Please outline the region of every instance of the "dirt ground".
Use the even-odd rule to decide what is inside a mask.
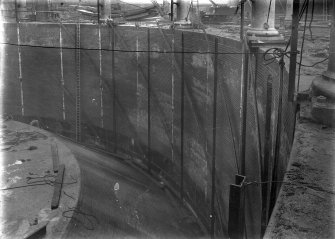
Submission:
[[[272,218],[266,236],[268,238],[334,238],[335,226],[335,177],[334,173],[335,159],[335,129],[330,128],[312,121],[310,114],[311,106],[311,102],[304,102],[301,106],[300,118],[297,123],[295,142],[291,156],[291,161],[286,176],[286,182],[283,186]],[[329,43],[329,27],[312,27],[312,39],[309,30],[307,30],[304,45],[302,65],[312,65],[328,57]],[[309,89],[313,79],[327,69],[328,60],[312,67],[301,67],[301,72],[299,90],[304,91]],[[303,32],[299,31],[299,50],[302,43],[302,38]],[[299,72],[299,66],[297,66],[297,72]]]

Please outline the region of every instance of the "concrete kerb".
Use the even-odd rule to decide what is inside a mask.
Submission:
[[[10,129],[15,133],[32,133],[44,136],[42,140],[31,140],[25,143],[18,143],[15,150],[6,153],[3,157],[11,156],[12,160],[17,158],[21,158],[25,155],[33,154],[31,157],[30,165],[26,164],[21,166],[21,173],[22,178],[34,177],[37,175],[40,177],[46,174],[45,170],[53,172],[52,166],[53,164],[52,160],[51,145],[56,144],[58,152],[59,163],[65,165],[65,170],[58,209],[51,210],[51,200],[54,188],[42,183],[42,186],[34,186],[20,189],[8,190],[6,192],[17,194],[17,203],[24,203],[27,205],[18,205],[22,208],[27,207],[31,207],[27,216],[24,210],[19,211],[14,213],[15,209],[11,212],[9,211],[10,217],[7,223],[17,224],[18,230],[13,229],[13,225],[7,228],[7,236],[25,238],[41,230],[41,225],[46,225],[46,233],[44,238],[62,238],[66,231],[68,225],[71,220],[79,198],[81,185],[80,170],[79,166],[74,156],[70,150],[51,133],[39,128],[29,125],[14,121],[7,121],[1,124],[4,129]],[[36,149],[32,151],[23,151],[29,145],[36,145]],[[32,219],[32,215],[36,215],[35,219],[37,223],[27,223]],[[23,192],[26,196],[24,200],[21,200]],[[15,203],[10,203],[11,207],[15,207]],[[2,198],[2,202],[6,202],[6,198]],[[44,195],[39,197],[39,191]],[[6,230],[6,223],[2,225]],[[6,218],[6,212],[2,216]],[[23,181],[17,184],[22,185]],[[23,227],[21,222],[25,222]],[[15,186],[16,184],[5,187]],[[12,210],[10,207],[6,210]]]
[[[285,174],[282,185],[279,192],[276,203],[274,207],[263,238],[266,239],[270,239],[275,237],[275,228],[279,222],[278,216],[280,213],[280,209],[281,205],[285,204],[284,196],[285,192],[284,189],[287,185],[285,183],[289,182],[288,176],[289,175]],[[288,168],[287,166],[286,172],[288,172],[292,169],[293,165],[292,165],[295,161],[295,159],[298,153],[297,141],[296,137],[293,143],[291,152],[290,154]]]

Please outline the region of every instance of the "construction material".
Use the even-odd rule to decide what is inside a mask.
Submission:
[[[231,184],[230,186],[229,207],[229,212],[228,233],[230,238],[233,239],[240,239],[244,237],[245,226],[244,203],[245,194],[243,185],[244,185],[245,180],[245,176],[239,175],[235,175],[235,184]]]
[[[52,142],[51,147],[51,151],[53,166],[53,172],[56,173],[58,172],[59,168],[59,161],[58,148],[56,143],[54,142]]]
[[[66,165],[62,164],[58,166],[60,167],[59,168],[58,173],[56,179],[54,183],[54,190],[51,205],[51,209],[53,210],[58,208],[61,194],[62,187],[63,181],[64,176],[65,166]]]

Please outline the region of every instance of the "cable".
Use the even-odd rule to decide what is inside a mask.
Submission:
[[[51,184],[46,183],[42,183],[40,184],[31,184],[19,186],[12,187],[0,189],[1,190],[9,190],[14,189],[27,187],[34,186],[49,185]]]
[[[307,1],[306,8],[304,24],[304,28],[303,32],[302,43],[300,52],[301,52],[300,56],[298,72],[297,89],[296,91],[299,92],[300,80],[301,76],[302,56],[304,45],[306,29],[307,24],[308,12],[309,0],[305,0]]]
[[[273,180],[275,181],[270,180],[268,181],[254,181],[246,182],[242,185],[244,186],[257,185],[261,184],[274,183],[280,183],[285,184],[296,185],[307,188],[312,188],[307,185],[313,186],[313,183],[303,182],[298,182],[294,181],[290,182],[286,181]],[[330,190],[326,190],[320,187],[321,190],[318,190],[324,192],[331,194],[335,194],[335,192],[334,192]]]
[[[307,65],[300,63],[297,62],[298,65],[305,67],[314,67],[314,66],[324,62],[328,60],[329,58],[328,57],[324,59],[311,65]]]
[[[75,200],[75,198],[70,195],[66,193],[67,192],[63,190],[63,194],[67,196],[73,200]]]
[[[48,174],[43,176],[29,177],[31,176],[26,177],[26,185],[17,186],[0,189],[1,190],[8,190],[27,187],[33,186],[37,186],[46,185],[53,186],[56,184],[68,185],[77,183],[78,181],[71,176],[71,178],[74,180],[71,182],[63,182],[59,183],[53,180],[48,179],[50,178],[54,178],[57,176],[52,174]],[[34,180],[37,179],[39,180]]]
[[[62,49],[71,50],[78,50],[78,49],[82,50],[93,51],[97,51],[102,50],[100,51],[116,52],[137,53],[151,53],[172,54],[211,54],[216,55],[214,54],[225,55],[241,55],[256,54],[250,52],[246,53],[242,52],[220,52],[202,51],[204,52],[196,51],[183,51],[185,52],[179,51],[169,51],[149,50],[132,50],[110,49],[104,48],[100,49],[96,48],[85,48],[81,47],[77,48],[73,47],[64,47],[63,45]],[[0,42],[1,45],[17,46],[24,47],[38,48],[51,49],[60,49],[60,47],[58,46],[44,46],[38,45],[22,44],[12,43]],[[267,54],[261,52],[257,54]]]
[[[86,230],[91,230],[91,231],[95,229],[95,224],[99,224],[99,222],[97,218],[95,216],[84,212],[79,209],[76,209],[74,206],[73,208],[69,207],[68,210],[63,211],[62,214],[63,217],[75,220],[79,222]],[[81,215],[87,220],[88,224],[76,217],[77,215]],[[66,215],[71,212],[73,212],[73,215]]]

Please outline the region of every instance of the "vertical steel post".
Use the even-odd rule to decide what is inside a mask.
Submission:
[[[63,50],[62,27],[61,23],[60,22],[59,33],[59,38],[60,52],[60,56],[61,76],[62,94],[62,111],[63,119],[65,122],[66,117],[66,113],[65,96],[65,88],[64,75],[63,58]]]
[[[244,41],[242,41],[243,46],[242,49],[242,68],[241,91],[240,118],[240,166],[241,164],[240,169],[242,175],[245,175],[245,161],[246,139],[246,130],[247,110],[247,105],[248,89],[247,84],[248,86],[248,79],[249,73],[248,75],[249,69],[248,70],[249,60],[249,51],[246,46]]]
[[[20,20],[18,14],[17,0],[15,0],[14,5],[15,3],[15,13],[16,21],[17,39],[17,46],[18,54],[19,66],[18,64],[19,70],[19,76],[20,88],[21,106],[21,114],[23,117],[25,113],[24,110],[24,99],[23,86],[22,67],[22,63],[21,48],[20,29]]]
[[[272,181],[276,181],[277,181],[278,175],[278,164],[280,157],[281,140],[282,122],[282,118],[283,88],[283,74],[285,62],[284,61],[284,55],[282,55],[279,61],[280,69],[279,93],[278,105],[277,114],[277,122],[276,135],[275,152],[274,161],[272,167]],[[274,207],[276,195],[277,195],[277,190],[279,187],[278,183],[273,182],[271,186],[270,208],[270,210]]]
[[[291,51],[290,58],[289,74],[288,91],[288,101],[292,103],[295,99],[295,84],[296,67],[297,53],[298,37],[299,17],[299,10],[300,0],[293,0],[293,9],[292,20],[291,41],[290,39],[291,44],[290,51]]]
[[[235,175],[235,184],[231,184],[230,186],[229,199],[229,213],[228,230],[229,238],[234,239],[242,239],[246,237],[244,237],[245,231],[245,217],[244,213],[245,203],[244,199],[245,197],[245,189],[244,185],[245,181],[245,176],[239,175]]]
[[[241,15],[240,26],[240,40],[243,41],[244,35],[244,0],[242,0],[241,3],[241,8],[240,6],[241,11]]]
[[[211,193],[211,218],[210,216],[211,222],[211,238],[214,238],[215,232],[215,196],[216,186],[215,182],[216,178],[216,127],[217,105],[217,90],[218,60],[218,40],[219,39],[215,38],[215,42],[214,61],[214,76],[213,97],[213,115],[212,138],[213,142],[211,143],[213,144],[212,149],[212,166],[211,170],[212,176],[211,184],[212,188]]]
[[[80,70],[81,64],[80,57],[81,59],[80,53],[81,55],[80,46],[80,22],[78,22],[76,26],[76,43],[75,41],[76,47],[76,141],[79,142],[81,141],[81,79]]]
[[[17,5],[17,0],[15,0],[14,3],[15,4],[14,7],[15,13],[16,23],[20,22],[19,21],[18,12],[18,5],[17,7],[18,3]]]
[[[182,31],[181,36],[181,52],[182,50],[181,61],[181,132],[180,130],[181,136],[180,134],[181,139],[180,144],[180,164],[181,170],[180,193],[180,197],[183,198],[184,184],[183,186],[184,180],[184,107],[185,101],[184,97],[185,91],[185,74],[184,70],[185,66],[184,59],[185,61],[184,50],[184,34]]]
[[[98,17],[97,21],[98,19],[98,24],[100,24],[100,0],[97,0],[97,19]]]
[[[170,20],[173,21],[174,9],[174,3],[175,5],[174,0],[171,0],[170,7]]]
[[[265,131],[264,129],[265,134],[264,138],[265,142],[264,147],[264,159],[261,178],[263,182],[267,181],[271,178],[270,174],[270,165],[272,164],[271,149],[272,142],[271,125],[272,103],[272,77],[270,74],[267,79],[266,101],[265,124]],[[267,222],[269,215],[269,211],[270,199],[269,194],[271,187],[271,183],[263,183],[262,186],[262,230],[261,235],[265,232]]]
[[[172,52],[171,57],[171,120],[172,118],[171,127],[171,159],[174,163],[175,159],[175,149],[174,130],[174,120],[175,102],[175,73],[174,75],[175,68],[174,64],[175,54],[175,33],[173,30],[173,33],[171,47]]]
[[[116,102],[117,96],[116,85],[115,66],[115,41],[116,43],[115,36],[115,29],[113,26],[112,31],[112,46],[111,44],[112,50],[112,79],[113,97],[113,133],[114,145],[113,149],[114,153],[117,153],[118,145],[117,125],[116,106]]]
[[[100,124],[101,128],[104,128],[104,112],[103,95],[103,87],[102,70],[102,47],[101,38],[102,40],[101,33],[101,26],[102,25],[98,24],[98,35],[99,53],[99,80],[100,98]]]
[[[148,99],[147,103],[148,111],[148,135],[147,149],[148,159],[148,168],[149,174],[151,171],[151,167],[152,167],[151,163],[152,158],[151,160],[151,86],[150,81],[151,65],[150,56],[151,58],[150,49],[150,28],[148,28],[147,35],[147,47],[148,51],[147,58],[148,65],[147,66],[147,83]]]

